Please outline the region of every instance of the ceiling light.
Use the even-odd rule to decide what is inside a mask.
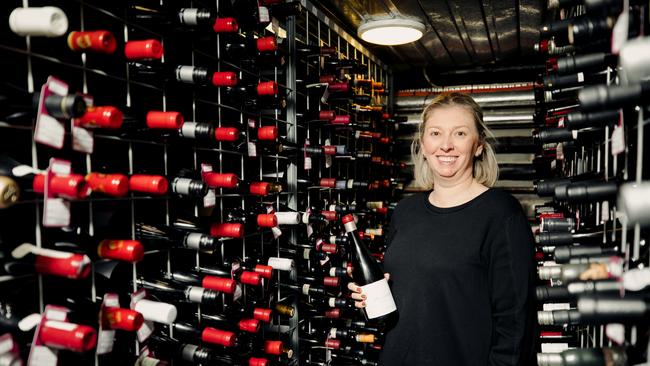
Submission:
[[[388,19],[368,20],[362,23],[358,29],[358,36],[365,41],[370,43],[382,45],[399,45],[413,42],[421,38],[425,29],[425,25],[418,20],[403,18],[390,18]]]

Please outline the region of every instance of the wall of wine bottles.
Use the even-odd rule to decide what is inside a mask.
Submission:
[[[362,240],[381,261],[384,233],[393,197],[402,187],[401,165],[391,155],[395,117],[388,114],[390,69],[307,1],[98,1],[14,1],[2,2],[0,53],[5,69],[0,84],[0,359],[33,365],[77,364],[112,365],[123,362],[145,365],[181,364],[276,365],[373,364],[384,333],[366,320],[344,291],[353,268],[341,216],[354,213]]]
[[[538,139],[553,158],[553,173],[536,183],[538,196],[548,199],[547,204],[536,207],[539,274],[541,286],[536,289],[539,302],[538,322],[541,329],[541,348],[537,358],[539,365],[630,365],[647,364],[648,336],[648,304],[647,300],[649,273],[648,230],[650,207],[647,137],[647,85],[650,38],[644,35],[648,28],[648,3],[632,1],[558,1],[549,3],[554,19],[541,28],[542,39],[536,48],[547,55],[548,72],[540,79],[538,98],[540,113]]]

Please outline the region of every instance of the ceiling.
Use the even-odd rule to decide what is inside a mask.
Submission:
[[[545,15],[545,0],[477,0],[463,1],[455,0],[323,0],[320,7],[330,16],[338,20],[349,33],[354,34],[364,18],[388,16],[399,13],[420,18],[426,25],[425,35],[418,41],[402,46],[366,46],[382,60],[391,65],[396,75],[397,89],[402,89],[466,83],[531,80],[543,68],[543,59],[533,51],[533,45],[539,41],[539,28]],[[398,77],[407,72],[411,77]],[[417,69],[418,75],[412,75]]]

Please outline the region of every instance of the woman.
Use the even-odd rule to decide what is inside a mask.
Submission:
[[[490,187],[497,181],[498,169],[495,153],[487,140],[490,133],[483,122],[481,109],[471,97],[457,92],[437,96],[424,110],[420,126],[412,147],[416,182],[430,191],[408,197],[399,203],[392,217],[384,268],[390,275],[391,287],[398,309],[398,320],[387,336],[380,359],[381,366],[407,365],[474,366],[491,365],[533,365],[534,318],[533,295],[534,256],[532,232],[518,201],[508,194]],[[358,307],[365,307],[365,297],[354,283],[349,286]]]

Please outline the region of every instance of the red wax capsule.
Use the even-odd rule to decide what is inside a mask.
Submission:
[[[337,149],[336,151],[336,146],[328,145],[326,145],[322,147],[323,149],[323,153],[326,155],[336,155]]]
[[[275,214],[258,214],[257,217],[257,225],[260,227],[264,227],[271,228],[277,226],[277,218]]]
[[[325,343],[325,347],[327,348],[334,349],[339,349],[340,347],[340,340],[328,338]]]
[[[144,248],[141,242],[136,240],[109,240],[107,239],[100,242],[97,249],[99,257],[109,259],[124,261],[133,263],[141,260],[144,256]]]
[[[278,355],[282,355],[283,345],[282,341],[276,341],[266,340],[264,344],[264,352],[268,354]]]
[[[384,120],[386,120],[390,118],[391,117],[389,113],[382,113],[382,117],[380,117]]]
[[[157,195],[163,195],[167,193],[168,187],[168,182],[166,178],[158,175],[154,175],[134,174],[129,179],[129,188],[131,191],[138,192],[149,193]]]
[[[239,329],[246,332],[252,333],[256,333],[258,332],[260,328],[260,324],[259,320],[255,319],[242,319],[238,324]]]
[[[49,191],[55,196],[70,199],[82,199],[88,197],[91,191],[83,176],[76,174],[71,174],[69,175],[55,175],[50,178]],[[39,174],[34,176],[32,187],[35,193],[45,193],[45,174]]]
[[[320,213],[329,221],[333,221],[337,220],[338,216],[337,212],[335,211],[325,211],[325,210]]]
[[[341,313],[340,309],[336,308],[338,309],[332,309],[325,311],[325,317],[335,319],[340,318]]]
[[[94,128],[118,129],[122,126],[123,120],[123,113],[115,107],[111,106],[89,106],[84,115],[77,119],[75,119],[75,125],[88,128]]]
[[[53,257],[42,255],[36,255],[35,262],[35,268],[38,273],[62,277],[66,277],[72,279],[82,279],[87,277],[90,272],[90,260],[86,255],[61,252],[61,256]]]
[[[257,50],[261,52],[273,52],[277,50],[277,41],[275,37],[273,36],[268,36],[266,37],[261,37],[256,40],[256,42]]]
[[[348,92],[350,89],[349,84],[344,82],[340,82],[342,83],[337,83],[329,84],[328,89],[332,91],[333,92]]]
[[[219,128],[215,128],[215,139],[218,141],[226,141],[233,142],[238,140],[240,134],[238,129],[237,128],[227,127],[217,127]]]
[[[319,111],[319,119],[322,120],[333,120],[336,116],[335,111],[331,110],[323,110]]]
[[[53,320],[45,320],[40,329],[39,336],[42,343],[48,347],[68,350],[76,352],[85,352],[90,350],[95,347],[97,338],[96,331],[91,327],[84,325],[69,323]]]
[[[340,279],[337,277],[336,277],[327,276],[323,278],[323,282],[324,286],[331,287],[338,287],[340,283]]]
[[[217,223],[212,225],[210,231],[210,235],[214,237],[219,237],[242,238],[244,233],[243,225],[240,223]]]
[[[238,82],[238,78],[235,72],[214,72],[212,78],[212,85],[219,87],[229,87],[236,86]]]
[[[119,174],[88,173],[85,178],[87,183],[91,190],[117,197],[125,197],[129,190],[129,178],[125,175]]]
[[[146,40],[130,41],[125,44],[125,55],[128,60],[146,60],[161,59],[163,52],[163,46],[158,40],[154,39],[148,39]]]
[[[259,273],[249,271],[245,271],[241,273],[240,280],[241,283],[250,285],[257,286],[261,285],[261,282],[262,278]]]
[[[336,187],[336,179],[334,178],[321,178],[320,181],[320,185],[321,187],[334,188]]]
[[[257,86],[257,94],[261,96],[276,95],[278,92],[278,84],[274,81],[266,81],[264,82],[260,82]]]
[[[142,325],[144,321],[142,314],[134,310],[115,307],[105,307],[102,312],[102,316],[103,326],[112,329],[116,329],[134,332],[138,330]]]
[[[261,358],[251,357],[248,362],[248,366],[267,366],[269,365],[269,361],[265,359]]]
[[[388,207],[379,207],[381,208],[376,208],[374,211],[380,214],[385,215],[388,213]]]
[[[178,112],[148,111],[146,118],[146,123],[149,128],[156,129],[180,129],[184,121],[183,116]]]
[[[320,247],[320,251],[327,253],[329,253],[334,254],[338,252],[338,247],[334,244],[323,243]]]
[[[379,140],[380,143],[385,144],[390,144],[391,140],[389,137],[381,137]]]
[[[337,116],[332,120],[329,122],[332,124],[350,124],[350,116],[348,115],[341,115]]]
[[[265,322],[270,322],[272,313],[272,310],[270,309],[259,308],[255,308],[253,312],[253,317],[258,320]]]
[[[228,347],[234,347],[236,343],[236,337],[235,333],[221,330],[211,327],[206,327],[203,331],[201,337],[202,341],[208,343],[220,345]]]
[[[203,179],[206,184],[210,187],[215,188],[236,188],[239,182],[238,178],[235,174],[231,173],[223,173],[207,172],[203,174]]]
[[[238,31],[238,24],[235,18],[228,17],[226,18],[216,18],[213,27],[214,32],[219,33],[234,33]]]
[[[354,216],[351,214],[346,214],[348,215],[344,215],[341,220],[343,224],[348,224],[346,223],[354,222]]]
[[[224,293],[232,294],[236,288],[236,281],[228,278],[223,278],[212,276],[204,276],[202,282],[201,286],[207,289],[218,291]]]
[[[254,271],[259,274],[263,277],[267,279],[271,279],[273,274],[273,268],[272,266],[264,265],[259,265],[259,264],[255,266]]]
[[[252,182],[249,187],[249,190],[250,194],[254,195],[263,196],[268,195],[269,191],[269,186],[271,185],[267,182]]]
[[[264,127],[259,127],[257,130],[257,136],[259,140],[270,141],[276,141],[278,137],[278,130],[276,126],[262,126]]]
[[[69,48],[74,51],[81,51],[79,52],[91,51],[101,53],[112,54],[116,50],[117,44],[115,38],[111,32],[104,30],[99,30],[95,31],[74,31],[69,34],[67,41]]]
[[[325,83],[329,84],[334,82],[335,81],[335,77],[332,75],[321,75],[319,78],[319,82],[321,83]]]

